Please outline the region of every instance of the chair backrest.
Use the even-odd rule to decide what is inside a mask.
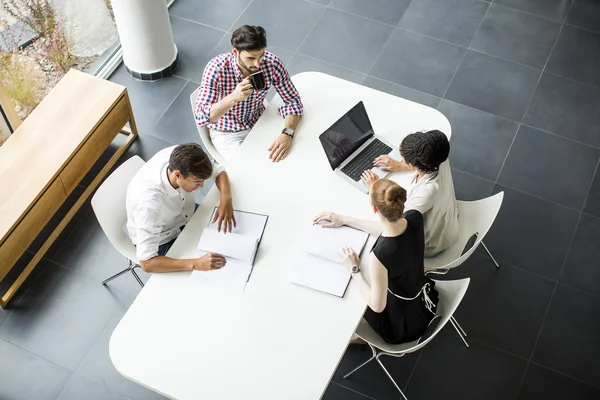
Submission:
[[[201,127],[196,124],[200,137],[202,145],[207,151],[212,158],[219,164],[223,166],[227,166],[227,162],[218,151],[214,146],[210,137],[210,132],[207,126]],[[196,103],[200,88],[198,88],[191,94],[190,99],[191,106],[193,115],[194,114],[195,108]]]
[[[92,198],[91,203],[92,208],[103,231],[113,246],[123,255],[136,263],[139,263],[136,256],[135,246],[124,230],[124,226],[127,220],[126,205],[126,196],[127,188],[131,180],[145,163],[139,156],[133,156],[117,168],[100,186]]]
[[[436,257],[428,258],[424,259],[425,270],[444,269],[448,269],[456,267],[462,264],[476,249],[491,227],[501,207],[504,194],[502,191],[490,197],[475,201],[458,201],[459,216],[458,220],[459,228],[459,240],[454,246]],[[468,251],[461,255],[468,241],[475,233],[478,233],[477,239]]]
[[[435,280],[435,287],[439,295],[436,314],[441,317],[440,322],[429,336],[425,339],[421,341],[417,340],[401,344],[391,344],[387,343],[363,320],[359,325],[356,334],[369,343],[383,351],[393,354],[410,353],[418,350],[431,341],[441,330],[447,323],[450,318],[454,313],[462,300],[469,286],[470,278],[464,278],[464,279],[448,281],[439,281]]]

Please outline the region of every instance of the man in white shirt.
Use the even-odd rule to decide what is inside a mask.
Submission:
[[[144,165],[133,178],[128,187],[126,198],[127,220],[127,231],[136,247],[136,254],[144,271],[149,272],[166,272],[188,270],[209,270],[219,268],[225,265],[225,257],[212,253],[196,259],[175,259],[164,256],[195,211],[195,190],[203,186],[206,179],[214,179],[221,195],[219,205],[213,221],[218,223],[218,230],[229,231],[236,225],[233,210],[230,183],[224,168],[212,162],[198,143],[187,143],[161,150]]]
[[[425,257],[432,257],[452,247],[458,240],[458,206],[455,195],[451,171],[448,159],[450,144],[445,134],[438,130],[413,133],[405,137],[400,145],[400,153],[403,159],[399,161],[393,159],[387,155],[377,157],[374,161],[374,165],[380,166],[383,170],[392,171],[415,170],[415,174],[407,191],[407,200],[405,204],[405,210],[417,210],[424,216],[425,243]],[[367,170],[363,175],[363,179],[368,186],[379,177]]]

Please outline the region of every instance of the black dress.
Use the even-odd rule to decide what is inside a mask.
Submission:
[[[379,236],[371,250],[388,271],[388,287],[393,293],[387,293],[387,307],[379,314],[368,308],[364,317],[371,327],[388,343],[395,344],[413,341],[419,338],[424,332],[434,315],[425,305],[422,295],[413,300],[402,300],[393,295],[395,294],[405,298],[414,298],[428,281],[430,288],[428,295],[433,304],[437,305],[438,297],[433,281],[424,276],[424,239],[423,216],[419,211],[409,210],[404,215],[408,223],[407,229],[403,234],[393,237],[387,237]]]

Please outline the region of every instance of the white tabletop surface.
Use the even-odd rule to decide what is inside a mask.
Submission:
[[[297,250],[297,238],[317,213],[328,210],[374,220],[368,197],[332,172],[318,139],[320,134],[360,100],[364,102],[375,132],[398,146],[405,135],[419,130],[438,129],[450,136],[450,123],[438,110],[321,73],[310,72],[296,75],[292,78],[302,98],[304,111],[289,157],[279,163],[272,163],[268,158],[267,148],[284,126],[276,109],[283,103],[277,95],[273,100],[227,168],[231,182],[235,208],[270,215],[251,276],[244,292],[239,294],[224,293],[200,288],[189,279],[189,272],[153,275],[113,332],[109,347],[110,357],[117,370],[125,377],[171,398],[182,400],[213,399],[317,399],[321,397],[329,382],[365,309],[365,303],[352,281],[343,299],[289,283],[289,275]],[[208,194],[167,255],[178,258],[195,258],[198,240],[213,208],[218,202],[218,192],[215,186]],[[410,180],[410,172],[392,174],[391,178],[406,186]],[[372,246],[372,237],[365,248]]]

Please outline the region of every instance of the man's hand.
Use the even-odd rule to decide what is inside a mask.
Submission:
[[[292,144],[292,139],[289,135],[282,133],[277,137],[268,149],[270,153],[269,158],[274,162],[278,162],[284,159],[288,154],[291,148]]]
[[[398,161],[393,159],[388,155],[383,155],[378,157],[374,160],[373,165],[379,167],[383,170],[393,172],[405,170],[409,169],[402,161]]]
[[[226,263],[225,257],[219,254],[213,253],[209,253],[199,258],[192,260],[192,270],[206,271],[218,269],[222,268]]]
[[[345,265],[350,271],[353,266],[358,266],[360,263],[360,259],[354,250],[346,246],[345,246],[340,250],[339,255],[344,265]]]
[[[217,222],[217,231],[220,232],[222,226],[224,233],[231,232],[233,228],[237,226],[236,221],[234,216],[234,212],[231,199],[222,199],[215,213],[212,223]]]
[[[366,185],[369,189],[369,193],[372,184],[380,178],[371,170],[366,170],[361,174],[361,179]]]
[[[313,224],[317,224],[321,222],[328,222],[322,226],[325,228],[332,228],[339,227],[344,225],[343,216],[335,213],[328,212],[324,212],[319,215],[313,219]]]
[[[236,103],[246,100],[249,97],[253,90],[252,86],[250,82],[249,78],[244,78],[241,82],[237,84],[234,90],[231,95]]]

